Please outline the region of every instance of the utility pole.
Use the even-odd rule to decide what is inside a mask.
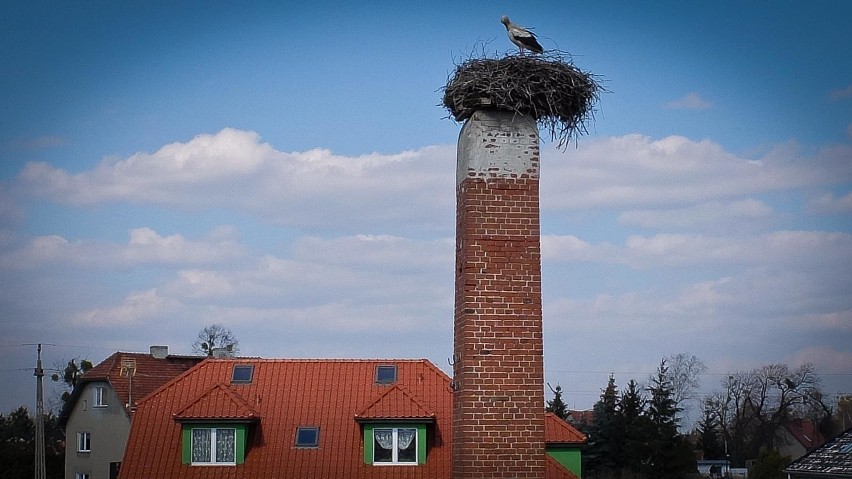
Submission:
[[[37,363],[34,374],[37,379],[36,400],[35,437],[35,462],[34,479],[46,479],[45,452],[44,410],[43,385],[44,370],[42,366],[41,353],[42,346],[39,342],[37,349]]]

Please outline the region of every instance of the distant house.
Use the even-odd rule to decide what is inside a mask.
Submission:
[[[789,464],[784,471],[790,479],[852,479],[852,429],[849,429],[803,456]]]
[[[782,438],[778,448],[781,455],[796,459],[825,443],[825,439],[819,431],[813,422],[801,419],[794,419],[783,428],[782,433]]]
[[[452,428],[452,391],[450,378],[428,360],[321,360],[221,359],[208,359],[179,376],[139,403],[122,464],[121,479],[147,479],[152,477],[185,478],[398,478],[449,479],[451,470]],[[567,479],[579,477],[579,446],[586,438],[554,415],[546,416],[548,458],[547,477]]]
[[[177,376],[188,370],[204,358],[168,355],[168,348],[164,346],[152,346],[149,354],[139,353],[116,352],[83,375],[60,414],[60,425],[66,434],[65,479],[117,478],[126,443],[131,427],[131,421],[136,402]]]

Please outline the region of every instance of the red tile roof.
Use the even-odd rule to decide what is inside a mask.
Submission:
[[[826,441],[824,437],[819,431],[813,422],[801,419],[793,419],[785,426],[787,430],[794,439],[807,450],[811,450],[824,444]]]
[[[207,391],[201,394],[198,398],[176,412],[173,417],[177,420],[226,419],[237,419],[254,420],[259,418],[259,413],[243,398],[235,391],[220,383],[215,385]]]
[[[448,440],[451,433],[452,399],[449,377],[426,360],[317,360],[209,359],[174,380],[140,403],[134,420],[122,465],[121,479],[147,479],[151,477],[186,478],[342,478],[349,477],[372,478],[428,479],[448,477],[451,453]],[[177,413],[196,415],[194,407],[202,402],[213,404],[211,391],[230,380],[234,364],[254,364],[254,374],[252,383],[223,386],[244,399],[259,416],[244,463],[238,466],[196,467],[181,464],[181,424],[172,418]],[[366,466],[363,460],[362,426],[354,419],[360,411],[378,415],[383,411],[396,418],[422,412],[411,404],[419,404],[422,409],[435,415],[434,424],[428,426],[429,454],[426,465],[415,467]],[[294,446],[296,428],[300,426],[318,426],[320,430],[319,448],[299,449]],[[404,390],[391,384],[376,384],[375,366],[397,364],[397,384],[404,385]],[[216,391],[218,405],[231,407],[224,396]],[[210,401],[198,401],[205,395]]]
[[[365,409],[356,414],[356,419],[363,420],[387,418],[404,419],[434,419],[436,414],[408,392],[405,387],[400,384],[397,384],[382,393]]]
[[[146,353],[116,352],[90,370],[80,379],[84,382],[105,381],[110,383],[123,404],[136,403],[167,382],[199,363],[205,357],[189,356],[178,356],[170,355],[163,358],[156,358]],[[135,362],[135,372],[132,377],[122,373],[122,363],[125,359]]]
[[[545,435],[547,443],[570,444],[582,444],[586,443],[587,439],[585,435],[552,413],[548,412],[545,415]]]
[[[147,353],[115,352],[83,375],[78,386],[72,393],[70,400],[66,402],[60,415],[60,422],[63,427],[87,383],[94,382],[108,382],[114,390],[129,417],[133,408],[126,407],[132,402],[134,407],[137,402],[167,382],[198,364],[205,357],[168,355],[164,358],[156,358]],[[127,374],[122,374],[122,360],[132,360],[135,364],[135,373],[131,379]]]
[[[167,477],[172,479],[311,478],[338,478],[449,479],[451,468],[452,420],[452,394],[450,378],[427,360],[280,360],[239,358],[235,359],[208,359],[160,388],[140,403],[133,422],[122,465],[120,479],[147,479],[151,477]],[[249,430],[249,443],[244,464],[237,466],[192,466],[181,464],[181,422],[206,418],[234,419],[247,418],[257,421]],[[402,420],[427,419],[428,456],[425,466],[371,466],[364,463],[362,422],[377,419]],[[295,436],[298,426],[317,426],[320,431],[318,448],[295,448]],[[253,381],[248,384],[229,384],[234,364],[254,364]],[[397,365],[397,381],[392,384],[378,384],[375,380],[376,365]],[[548,456],[547,479],[577,479]],[[567,436],[563,426],[551,426],[560,441]]]
[[[552,457],[548,455],[546,459],[547,459],[545,479],[581,479],[571,471],[563,467]]]

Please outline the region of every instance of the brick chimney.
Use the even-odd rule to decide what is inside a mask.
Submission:
[[[457,159],[456,265],[454,329],[453,479],[541,479],[545,478],[544,404],[539,199],[539,139],[536,124],[532,118],[507,112],[479,110],[465,122],[459,137]]]

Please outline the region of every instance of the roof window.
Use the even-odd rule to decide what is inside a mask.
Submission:
[[[375,382],[378,384],[389,384],[395,382],[397,379],[397,369],[396,365],[378,365],[376,368]]]
[[[238,364],[233,367],[232,377],[231,384],[251,384],[253,377],[253,372],[254,366],[250,364],[244,364],[240,365]]]
[[[302,448],[313,448],[318,447],[319,431],[319,427],[313,426],[301,426],[297,427],[296,434],[295,446]]]

